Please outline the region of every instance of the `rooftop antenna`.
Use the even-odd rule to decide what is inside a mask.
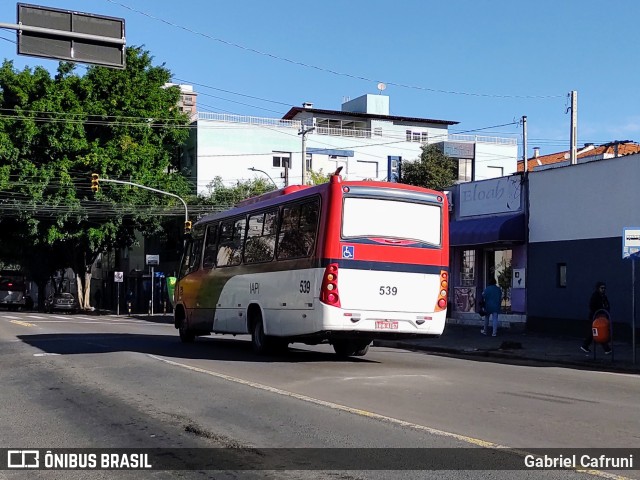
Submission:
[[[379,89],[379,94],[383,94],[382,93],[386,88],[386,84],[382,82],[379,82],[377,85],[378,91]]]

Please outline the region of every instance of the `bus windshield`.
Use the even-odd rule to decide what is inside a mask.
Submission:
[[[373,237],[394,238],[414,240],[436,246],[441,246],[441,220],[442,214],[440,205],[385,199],[348,197],[344,199],[342,233],[343,238]]]

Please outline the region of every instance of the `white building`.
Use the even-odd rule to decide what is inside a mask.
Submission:
[[[352,180],[367,179],[392,180],[394,167],[399,159],[404,162],[419,159],[422,144],[437,144],[450,156],[458,161],[460,182],[498,177],[516,172],[517,166],[517,140],[513,138],[500,138],[449,134],[448,127],[459,122],[452,121],[389,115],[389,96],[368,94],[343,103],[341,110],[315,109],[312,103],[304,103],[302,107],[293,107],[281,118],[248,117],[217,113],[197,112],[181,168],[184,174],[192,179],[199,193],[206,193],[208,185],[218,176],[228,185],[258,177],[270,177],[278,187],[301,183],[303,147],[306,153],[306,169],[329,174],[342,166],[342,176]]]

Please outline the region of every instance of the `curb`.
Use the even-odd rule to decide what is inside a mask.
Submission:
[[[382,347],[403,349],[413,351],[422,351],[445,355],[452,355],[470,358],[494,358],[504,360],[509,360],[515,363],[522,364],[545,364],[551,366],[566,366],[579,367],[586,370],[592,370],[631,374],[640,374],[640,367],[632,365],[620,364],[595,364],[591,361],[563,360],[524,355],[506,350],[490,349],[464,349],[427,345],[422,345],[400,341],[378,340],[374,340],[372,345]]]

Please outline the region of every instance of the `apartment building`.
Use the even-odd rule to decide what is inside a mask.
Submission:
[[[419,159],[424,144],[436,144],[458,163],[458,177],[460,182],[500,177],[515,172],[517,168],[517,139],[453,134],[448,131],[457,121],[417,117],[390,115],[390,96],[366,94],[352,100],[344,100],[340,110],[321,109],[306,101],[301,107],[293,107],[281,118],[261,118],[200,111],[195,112],[189,141],[186,146],[181,167],[183,173],[191,179],[198,193],[206,193],[211,182],[218,176],[228,185],[258,177],[269,178],[278,186],[302,183],[303,157],[306,171],[330,173],[342,166],[341,175],[352,180],[371,179],[385,181],[396,181],[400,163]]]

